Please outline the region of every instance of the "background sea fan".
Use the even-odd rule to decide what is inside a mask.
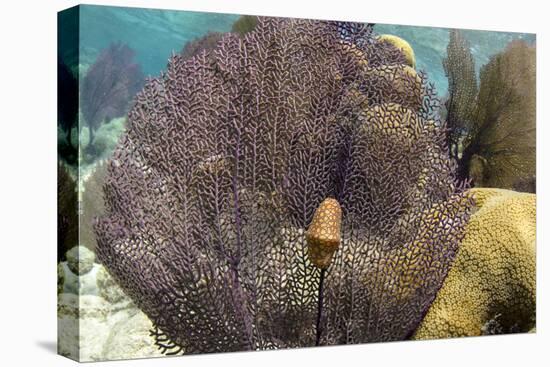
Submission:
[[[128,111],[130,102],[143,85],[143,76],[140,65],[133,62],[134,51],[122,43],[114,43],[101,52],[97,59],[89,69],[83,80],[81,92],[81,109],[86,123],[90,130],[90,147],[93,142],[93,132],[98,129],[100,125],[114,118],[123,116]]]
[[[58,112],[57,121],[59,133],[62,135],[58,145],[58,151],[59,157],[69,164],[76,163],[78,153],[77,147],[73,146],[71,139],[71,134],[74,128],[78,127],[78,111],[79,105],[78,100],[79,96],[78,89],[78,80],[73,74],[70,68],[60,59],[57,69],[57,110]]]
[[[327,196],[337,199],[342,208],[342,243],[326,273],[324,315],[321,322],[321,345],[404,339],[413,332],[442,283],[460,241],[471,202],[454,181],[445,142],[445,126],[438,118],[435,94],[423,75],[403,74],[398,77],[413,84],[420,77],[419,104],[416,110],[397,104],[404,99],[397,92],[376,93],[386,79],[373,83],[381,67],[404,64],[405,58],[397,48],[376,41],[371,27],[361,24],[271,18],[260,19],[254,30],[242,38],[234,34],[225,35],[213,52],[204,51],[189,60],[177,55],[171,58],[165,75],[147,82],[130,114],[127,133],[123,136],[109,166],[104,189],[107,214],[96,223],[98,257],[121,286],[155,324],[157,344],[169,353],[195,353],[314,346],[320,270],[308,262],[305,233],[318,206]]]
[[[458,176],[463,179],[470,178],[475,186],[504,188],[509,189],[519,188],[529,190],[535,190],[534,180],[536,168],[536,153],[535,148],[536,134],[536,50],[534,46],[520,40],[512,41],[504,51],[492,57],[488,64],[481,68],[479,90],[476,85],[473,59],[467,42],[458,30],[453,30],[451,34],[447,58],[443,61],[449,80],[449,99],[447,103],[450,141],[456,148],[453,155],[458,162]],[[532,181],[529,185],[523,184]]]
[[[58,64],[57,72],[58,88],[58,102],[57,106],[58,110],[58,124],[67,135],[67,143],[71,145],[70,136],[71,130],[77,125],[78,107],[78,81],[66,64],[61,61]]]
[[[453,159],[458,159],[458,148],[462,141],[463,136],[472,128],[478,89],[475,64],[470,48],[469,42],[465,39],[461,31],[452,28],[449,33],[449,43],[447,47],[447,56],[443,61],[443,65],[449,84],[449,95],[445,105],[447,113],[448,137],[448,142]]]
[[[535,47],[522,41],[514,41],[501,53],[495,56],[480,71],[480,87],[477,99],[476,123],[468,134],[463,155],[464,168],[469,159],[471,164],[476,154],[483,163],[483,174],[474,178],[476,185],[490,187],[513,188],[517,181],[535,176],[536,164],[536,57]]]

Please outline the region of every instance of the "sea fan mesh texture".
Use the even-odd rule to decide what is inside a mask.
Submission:
[[[99,259],[133,300],[154,321],[157,344],[168,353],[198,353],[314,346],[320,270],[308,262],[305,233],[319,204],[328,197],[336,198],[342,207],[342,243],[326,273],[321,345],[405,339],[414,331],[442,283],[459,244],[470,202],[453,178],[445,143],[444,124],[436,117],[437,100],[422,74],[418,111],[400,105],[412,97],[378,90],[397,78],[413,84],[419,76],[402,73],[396,78],[385,78],[380,67],[405,63],[399,50],[377,42],[370,26],[359,24],[286,19],[261,18],[255,29],[243,38],[228,33],[211,53],[205,51],[188,60],[177,54],[170,59],[166,74],[147,82],[129,116],[129,124],[110,165],[105,184],[107,215],[96,222]]]

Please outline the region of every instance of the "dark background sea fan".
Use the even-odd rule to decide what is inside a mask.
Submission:
[[[71,139],[71,134],[74,128],[78,127],[78,109],[79,105],[78,100],[79,96],[78,89],[78,80],[67,65],[60,59],[57,69],[57,81],[58,85],[57,92],[57,106],[58,114],[57,119],[58,127],[63,133],[63,138],[58,145],[58,151],[59,157],[69,164],[76,163],[78,154],[77,147],[73,146]]]
[[[464,37],[461,31],[452,28],[449,33],[449,43],[447,49],[447,56],[443,61],[443,65],[449,84],[449,95],[445,105],[447,112],[447,123],[449,127],[448,134],[448,142],[451,150],[451,154],[454,159],[458,159],[458,148],[462,141],[464,134],[469,130],[473,123],[476,99],[478,91],[475,63],[471,52],[469,43]]]
[[[78,81],[67,65],[60,61],[58,64],[57,74],[58,86],[58,102],[57,106],[58,110],[58,124],[67,135],[66,139],[68,144],[71,145],[70,136],[71,130],[77,125],[78,107]]]
[[[320,345],[405,339],[416,328],[441,285],[457,249],[470,206],[468,197],[454,180],[445,142],[445,126],[438,118],[435,94],[424,76],[399,71],[406,59],[394,46],[377,42],[371,28],[361,24],[267,18],[260,19],[254,30],[243,37],[226,34],[215,49],[186,60],[179,54],[171,58],[166,74],[146,83],[129,115],[128,131],[122,138],[108,169],[105,187],[106,215],[96,222],[98,258],[155,325],[156,343],[170,354],[267,349],[315,345],[320,270],[308,261],[305,233],[319,204],[329,196],[338,200],[342,208],[342,243],[326,273]],[[417,84],[419,104],[416,111],[400,104],[411,99],[398,93],[396,83]]]
[[[143,76],[140,66],[133,61],[134,51],[122,43],[114,43],[101,52],[96,61],[91,66],[83,80],[81,94],[81,108],[86,123],[90,130],[90,142],[93,142],[93,134],[101,125],[111,119],[125,115],[128,111],[130,102],[143,85]]]
[[[474,186],[525,190],[535,192],[536,156],[536,51],[535,46],[520,40],[512,41],[505,50],[493,56],[488,63],[481,68],[479,89],[476,82],[475,67],[469,44],[459,30],[451,30],[447,56],[443,63],[449,82],[449,98],[447,102],[449,134],[452,155],[457,161],[458,177],[462,179],[470,178]]]

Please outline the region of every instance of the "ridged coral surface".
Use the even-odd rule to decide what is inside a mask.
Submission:
[[[502,332],[513,332],[528,331],[535,326],[536,248],[535,244],[536,216],[536,196],[502,189],[487,189],[477,188],[469,190],[474,194],[477,210],[472,216],[466,230],[466,234],[454,263],[439,293],[413,338],[424,339],[482,335],[487,324],[497,319]]]

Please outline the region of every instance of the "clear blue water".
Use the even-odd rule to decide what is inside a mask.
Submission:
[[[155,76],[166,68],[167,61],[172,52],[179,52],[187,42],[203,35],[211,31],[228,32],[240,15],[147,9],[97,6],[85,5],[81,7],[81,30],[80,35],[81,63],[91,64],[102,48],[106,47],[112,42],[120,41],[126,43],[135,50],[137,61],[146,75]],[[417,61],[417,68],[427,71],[431,81],[435,83],[438,93],[444,95],[447,89],[447,82],[442,66],[442,60],[446,53],[449,29],[438,28],[378,24],[374,27],[378,33],[386,33],[398,35],[408,41],[414,49]],[[465,34],[471,45],[477,68],[487,63],[491,56],[501,51],[512,39],[524,39],[534,43],[536,36],[532,34],[471,30],[466,30]]]
[[[239,15],[149,9],[95,6],[81,6],[80,18],[81,22],[80,43],[82,62],[88,63],[93,61],[101,49],[107,47],[110,43],[119,41],[127,44],[136,52],[135,56],[145,75],[155,76],[166,68],[168,58],[173,52],[178,53],[185,45],[189,41],[202,36],[210,31],[221,32],[230,32],[233,23],[238,19]]]

